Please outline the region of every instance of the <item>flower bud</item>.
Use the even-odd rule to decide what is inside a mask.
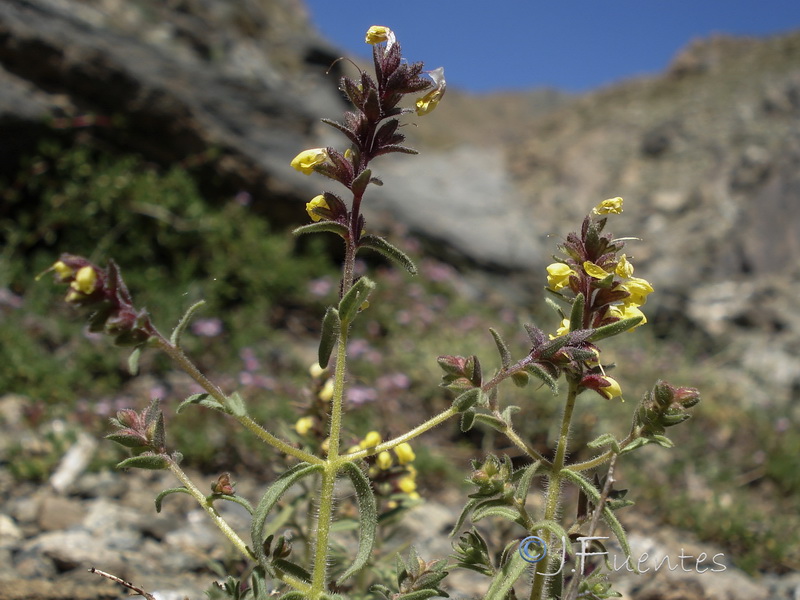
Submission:
[[[379,432],[375,431],[370,431],[359,444],[361,449],[366,449],[374,447],[381,443],[382,437]]]
[[[386,470],[390,469],[393,463],[391,455],[388,451],[381,451],[376,458],[376,463],[380,470]]]
[[[321,194],[316,196],[306,204],[306,210],[312,221],[317,222],[321,220],[324,216],[319,213],[325,211],[330,212],[330,208],[323,195]]]
[[[404,442],[393,448],[400,464],[403,465],[410,463],[414,461],[416,457],[411,445],[406,442]]]

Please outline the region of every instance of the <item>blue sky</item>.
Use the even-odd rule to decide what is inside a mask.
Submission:
[[[800,29],[800,0],[359,0],[305,0],[314,23],[327,39],[350,53],[369,56],[369,47],[362,41],[369,25],[385,25],[394,29],[409,61],[423,61],[428,69],[444,66],[448,85],[471,91],[484,92],[549,86],[572,92],[584,91],[637,75],[659,73],[688,41],[715,33],[760,36]]]

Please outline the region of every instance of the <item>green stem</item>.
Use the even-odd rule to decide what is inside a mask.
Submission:
[[[171,457],[168,461],[169,469],[184,486],[211,518],[214,523],[231,542],[244,556],[253,561],[257,561],[254,555],[241,538],[219,514],[213,504],[194,484],[188,476]]]
[[[377,454],[383,451],[392,449],[402,443],[415,438],[459,413],[457,409],[451,407],[435,416],[402,435],[369,448],[341,456],[340,459],[343,462],[352,462],[356,460]]]
[[[558,514],[561,494],[561,471],[565,468],[564,466],[568,449],[570,428],[577,397],[578,381],[569,378],[569,388],[558,440],[555,457],[553,461],[549,482],[544,515],[544,520],[555,520]],[[552,566],[557,557],[548,557],[547,566],[543,575],[537,570],[534,576],[529,600],[541,600],[545,591],[546,583],[549,579],[547,573],[552,570]],[[548,548],[554,548],[553,534],[549,534],[548,539]]]
[[[339,447],[342,424],[345,372],[346,364],[346,357],[349,323],[343,323],[337,346],[337,353],[334,380],[334,389],[331,401],[330,429],[328,447],[328,454],[322,477],[319,508],[317,519],[317,530],[311,590],[311,598],[316,598],[325,591],[328,554],[328,543],[333,517],[335,482],[337,473],[342,463],[339,459]]]
[[[223,406],[227,406],[227,397],[221,389],[207,378],[191,361],[185,354],[180,347],[174,345],[159,334],[156,338],[158,346],[164,352],[185,372],[193,379],[212,397]],[[322,459],[295,447],[268,432],[247,415],[239,417],[235,417],[243,426],[263,441],[284,453],[295,457],[302,461],[308,462],[312,464],[323,464]]]

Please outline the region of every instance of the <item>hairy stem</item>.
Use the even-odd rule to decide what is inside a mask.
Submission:
[[[554,520],[558,514],[561,495],[561,472],[564,468],[568,447],[570,426],[577,398],[578,382],[569,378],[569,389],[564,411],[555,455],[549,480],[544,516],[544,520]],[[548,556],[547,563],[544,573],[537,571],[533,579],[533,584],[531,589],[530,600],[541,600],[544,596],[546,584],[549,579],[547,573],[552,570],[552,566],[557,557]],[[549,549],[554,547],[553,534],[549,534],[547,544]]]
[[[180,347],[172,344],[169,340],[158,334],[156,338],[158,347],[163,351],[185,372],[196,382],[213,398],[223,406],[227,406],[228,402],[227,397],[223,391],[203,374],[185,354]],[[249,417],[245,416],[235,417],[243,426],[264,442],[276,448],[282,452],[312,464],[321,464],[323,461],[314,455],[299,449],[271,434]]]
[[[194,484],[188,476],[175,461],[169,458],[168,463],[170,470],[208,514],[214,523],[239,551],[241,553],[250,560],[255,561],[256,559],[254,555],[241,538],[219,514],[213,504]]]

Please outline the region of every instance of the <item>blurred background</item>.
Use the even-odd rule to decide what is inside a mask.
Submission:
[[[609,222],[613,234],[633,238],[626,249],[637,270],[656,287],[645,308],[649,324],[610,345],[628,403],[617,405],[586,397],[578,423],[586,442],[608,428],[623,434],[634,404],[657,378],[700,388],[704,398],[693,419],[674,431],[675,450],[648,449],[617,474],[638,501],[629,522],[715,545],[761,589],[788,590],[800,585],[800,430],[800,211],[800,6],[795,2],[506,2],[483,8],[461,2],[345,3],[310,0],[5,0],[0,6],[0,403],[2,487],[7,498],[20,498],[50,479],[65,453],[84,433],[105,434],[109,417],[122,407],[145,407],[153,396],[165,399],[167,413],[194,388],[161,358],[145,352],[139,377],[127,373],[127,352],[86,330],[82,318],[62,301],[63,290],[36,278],[65,251],[119,264],[138,306],[147,307],[163,332],[170,331],[186,308],[203,297],[208,303],[186,338],[190,354],[228,390],[239,389],[262,420],[287,420],[286,436],[308,400],[308,367],[315,359],[319,319],[337,294],[339,249],[329,238],[293,240],[288,230],[307,221],[304,202],[331,186],[291,170],[288,162],[303,148],[344,144],[343,138],[319,118],[339,119],[347,107],[337,88],[339,77],[370,65],[364,33],[371,24],[392,26],[408,60],[446,69],[448,95],[431,115],[407,117],[404,131],[420,156],[390,156],[374,165],[385,184],[367,197],[367,227],[385,233],[419,262],[422,273],[412,280],[372,256],[359,266],[378,281],[376,296],[352,343],[351,427],[354,441],[374,427],[389,436],[450,404],[435,359],[439,354],[479,355],[487,372],[498,364],[488,326],[499,330],[521,355],[527,353],[523,322],[555,331],[559,319],[544,303],[545,271],[558,244],[599,200],[622,195],[626,211]],[[243,469],[271,478],[267,457],[228,423],[199,411],[174,419],[169,436],[202,472]],[[470,460],[491,443],[505,444],[484,432],[462,434],[455,423],[432,434],[420,451],[421,494],[447,504],[438,487],[459,487]],[[544,452],[551,446],[560,404],[546,390],[513,390],[504,400],[524,407],[527,439]],[[91,451],[88,473],[103,472],[121,456],[106,442]],[[4,514],[23,527],[19,544],[40,532],[11,500]]]

